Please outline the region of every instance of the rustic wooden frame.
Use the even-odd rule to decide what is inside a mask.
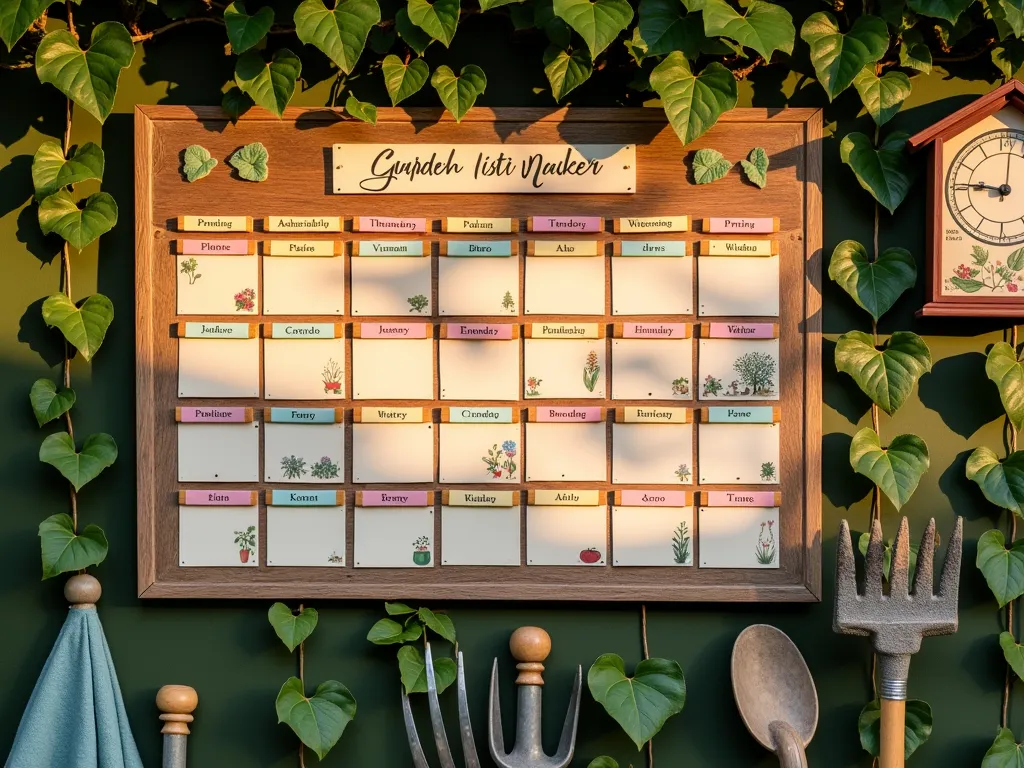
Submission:
[[[255,108],[231,125],[217,107],[140,106],[136,110],[136,314],[138,534],[138,592],[141,597],[297,599],[303,598],[490,599],[807,602],[821,600],[821,255],[822,112],[808,109],[738,109],[728,112],[706,136],[682,149],[659,109],[473,109],[460,125],[438,109],[380,109],[376,128],[347,119],[336,109],[287,109],[281,122]],[[522,222],[533,213],[603,215],[607,222],[604,240],[619,241],[610,224],[613,216],[685,213],[691,217],[690,231],[678,236],[692,243],[703,237],[697,220],[712,215],[778,215],[780,206],[788,211],[782,231],[774,234],[796,281],[783,285],[783,305],[797,310],[779,318],[784,352],[780,379],[795,383],[791,402],[783,389],[784,424],[795,424],[783,437],[779,570],[621,567],[439,567],[428,569],[354,569],[351,564],[353,494],[347,494],[348,555],[345,568],[178,568],[176,490],[204,484],[176,482],[173,462],[166,462],[175,406],[203,402],[159,400],[167,377],[167,352],[174,315],[174,285],[167,286],[168,266],[161,264],[178,233],[167,231],[174,215],[202,213],[252,215],[343,214],[345,233],[252,233],[251,238],[352,239],[351,216],[388,209],[395,215],[426,215],[434,224],[426,239],[439,240],[441,215],[482,215],[475,195],[439,203],[430,196],[380,196],[337,196],[308,186],[325,169],[296,167],[298,153],[275,152],[274,144],[300,147],[312,142],[326,149],[339,141],[453,141],[458,143],[579,141],[584,135],[587,141],[627,141],[638,144],[638,191],[636,195],[505,195],[500,209]],[[222,163],[233,148],[259,139],[270,148],[271,181],[258,185],[228,179],[229,167],[220,166],[206,179],[190,187],[179,177],[178,154],[190,143],[204,144]],[[707,188],[676,183],[694,149],[714,147],[736,162],[756,143],[767,147],[774,161],[769,186],[762,192],[743,182],[737,171]],[[666,152],[666,167],[644,166],[645,153]],[[289,403],[262,400],[230,402],[255,408]],[[245,196],[245,210],[225,210],[233,197]],[[522,317],[488,320],[525,323],[554,316]],[[283,321],[285,316],[246,317],[251,322]],[[260,537],[265,541],[265,505],[260,503]],[[434,421],[445,402],[417,403],[432,407]],[[707,404],[695,400],[671,403],[695,408]],[[203,195],[214,201],[201,210],[195,203]],[[611,490],[610,483],[575,484]],[[499,237],[528,240],[523,232]]]

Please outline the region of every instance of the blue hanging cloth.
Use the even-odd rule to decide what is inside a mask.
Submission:
[[[18,728],[5,768],[144,768],[130,728],[108,645],[95,606],[72,607],[34,689]]]

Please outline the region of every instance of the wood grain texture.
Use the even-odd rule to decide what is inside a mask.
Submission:
[[[289,109],[280,121],[255,108],[232,126],[217,108],[137,107],[136,126],[139,591],[142,596],[269,599],[348,598],[708,601],[816,601],[821,595],[820,456],[821,114],[815,110],[733,109],[703,138],[683,148],[658,109],[476,109],[459,125],[438,110],[381,109],[375,128],[326,109]],[[714,216],[778,217],[781,264],[780,318],[714,318],[780,323],[780,381],[793,384],[782,388],[780,485],[762,488],[785,494],[780,513],[780,569],[723,570],[622,567],[438,567],[427,569],[283,568],[178,568],[176,491],[202,485],[176,482],[174,407],[219,404],[252,407],[327,407],[327,401],[214,400],[176,397],[177,343],[170,330],[179,321],[228,321],[229,317],[176,316],[173,224],[180,215],[256,215],[253,239],[338,239],[329,233],[263,232],[262,210],[288,216],[342,216],[349,234],[352,217],[364,215],[428,218],[434,315],[385,318],[385,322],[438,324],[451,319],[437,315],[437,253],[442,219],[448,216],[512,217],[520,230],[530,215],[585,215],[605,218],[604,240],[677,238],[695,244],[698,232],[613,234],[611,221],[622,216],[690,215],[692,221]],[[390,142],[482,143],[637,143],[639,189],[635,195],[334,195],[327,192],[329,149],[334,142]],[[698,406],[699,401],[547,400],[440,402],[435,356],[435,399],[427,401],[343,401],[347,447],[360,408],[422,407],[425,419],[438,423],[442,406],[512,406],[524,422],[529,406]],[[250,141],[262,141],[270,153],[270,178],[258,184],[239,181],[226,168],[190,185],[181,177],[179,153],[188,144],[201,143],[220,159]],[[732,157],[746,157],[754,138],[772,157],[769,187],[762,191],[743,181],[738,170],[712,185],[697,188],[685,179],[693,151],[712,146]],[[606,300],[603,316],[530,315],[459,318],[465,322],[598,322],[610,370],[611,334],[616,321],[699,323],[695,315],[621,318],[611,315],[611,248],[605,248]],[[344,317],[259,316],[257,322],[344,322],[348,339],[355,335],[349,301]],[[356,492],[380,487],[345,483],[327,487],[348,491],[347,562],[353,563],[353,508]],[[547,483],[529,483],[530,488],[614,490],[671,486]],[[259,537],[265,552],[267,510],[260,504]],[[509,234],[473,234],[451,235],[468,239],[509,239]],[[439,490],[436,483],[402,484],[403,489]],[[435,514],[434,541],[443,552],[439,514]],[[224,484],[224,488],[265,489],[267,484]],[[404,239],[399,235],[373,234],[365,239]],[[351,342],[344,367],[351,384]],[[568,239],[538,232],[529,239]],[[204,237],[238,238],[238,234],[204,233]],[[613,425],[606,420],[608,446]],[[516,300],[523,306],[523,283]]]

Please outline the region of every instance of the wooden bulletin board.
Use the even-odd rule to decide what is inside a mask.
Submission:
[[[281,121],[256,108],[232,125],[217,108],[146,106],[136,110],[136,265],[138,493],[138,589],[141,597],[298,599],[304,598],[711,601],[818,601],[821,594],[820,525],[821,362],[820,358],[821,202],[821,112],[807,109],[738,109],[728,112],[708,134],[684,149],[658,109],[473,109],[460,125],[436,110],[381,109],[375,128],[328,109],[288,109]],[[270,405],[344,408],[346,445],[350,447],[354,408],[380,403],[351,400],[351,341],[344,366],[348,382],[345,399],[318,402],[267,400],[260,397],[211,401],[178,397],[176,324],[183,321],[240,321],[232,316],[177,316],[176,307],[178,216],[252,216],[255,230],[244,238],[261,242],[277,238],[344,241],[344,259],[351,259],[352,242],[367,236],[352,231],[353,216],[426,217],[429,232],[413,235],[429,242],[433,277],[432,316],[391,319],[431,323],[435,340],[447,318],[436,314],[439,244],[454,237],[441,231],[441,220],[449,216],[513,217],[518,233],[492,236],[516,241],[524,258],[528,241],[546,238],[526,232],[528,217],[546,215],[603,217],[601,239],[606,265],[606,304],[604,316],[538,316],[458,318],[463,321],[517,323],[522,337],[527,323],[545,321],[598,322],[605,334],[597,342],[610,348],[616,317],[611,310],[611,261],[614,244],[630,237],[614,232],[613,220],[628,216],[690,216],[690,231],[656,236],[686,241],[699,269],[700,222],[712,216],[778,217],[780,230],[770,235],[780,251],[780,309],[778,318],[758,318],[779,323],[779,399],[770,403],[780,414],[779,484],[758,487],[779,493],[778,568],[700,568],[700,529],[694,531],[694,567],[614,567],[610,526],[604,565],[585,567],[527,565],[527,489],[596,489],[611,507],[614,490],[663,487],[613,484],[610,469],[605,482],[572,483],[540,482],[503,486],[521,492],[522,541],[520,566],[445,566],[440,514],[434,512],[434,568],[354,568],[353,511],[357,491],[384,488],[353,483],[351,450],[346,452],[346,483],[316,487],[345,490],[345,567],[270,567],[263,558],[268,489],[283,487],[266,483],[225,483],[221,488],[256,492],[260,562],[253,568],[179,566],[178,492],[211,487],[209,483],[178,483],[175,408],[213,404],[252,408],[257,420]],[[636,144],[636,191],[632,194],[441,194],[338,195],[331,188],[331,146],[341,143],[570,144]],[[771,158],[768,187],[762,191],[745,181],[737,168],[712,185],[696,186],[689,171],[693,151],[713,147],[737,164],[755,146],[764,146]],[[343,233],[265,233],[262,221],[270,215],[343,216]],[[259,141],[269,150],[269,180],[246,183],[230,173],[225,160],[242,145]],[[182,151],[191,144],[202,144],[222,164],[205,179],[190,185],[181,174]],[[542,405],[597,405],[610,414],[624,402],[611,399],[611,377],[605,399],[528,401],[472,403],[511,406],[524,423],[530,407]],[[346,303],[345,315],[332,317],[250,316],[243,319],[252,324],[292,321],[341,323],[347,340],[360,320]],[[440,400],[436,363],[433,400],[389,401],[390,406],[424,407],[436,425],[451,401]],[[400,486],[429,492],[439,513],[443,490],[481,487],[443,485],[436,481]],[[699,324],[708,318],[693,316],[648,316],[645,320]],[[686,402],[640,402],[698,409],[707,404],[695,398]],[[735,486],[685,486],[690,493],[727,489]],[[605,375],[615,377],[611,354]],[[698,370],[694,343],[693,379]],[[202,235],[237,239],[244,235]],[[522,307],[523,283],[516,298]]]

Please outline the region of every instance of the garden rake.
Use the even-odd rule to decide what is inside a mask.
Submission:
[[[904,731],[907,684],[911,656],[919,650],[923,637],[956,633],[958,623],[957,602],[962,551],[963,519],[958,517],[948,545],[938,591],[933,593],[935,533],[934,518],[927,525],[918,553],[913,591],[909,591],[910,546],[908,521],[904,516],[892,548],[888,594],[883,589],[883,545],[881,524],[876,520],[873,524],[866,559],[863,595],[858,593],[855,564],[849,525],[844,519],[840,527],[837,558],[834,631],[844,634],[871,636],[879,661],[881,721],[880,768],[904,768]]]
[[[454,760],[449,746],[440,708],[430,643],[428,641],[425,645],[425,670],[427,681],[428,704],[436,748],[442,768],[455,768]],[[474,740],[469,712],[465,681],[463,655],[460,650],[457,654],[457,683],[460,735],[466,768],[481,768]],[[406,730],[413,761],[414,768],[430,768],[419,739],[408,696],[403,687],[402,702]]]

